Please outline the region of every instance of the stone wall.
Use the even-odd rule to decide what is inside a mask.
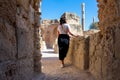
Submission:
[[[1,0],[0,3],[0,80],[31,80],[32,77],[35,71],[35,69],[37,69],[35,64],[37,63],[37,65],[38,65],[37,61],[40,62],[40,58],[39,60],[35,61],[35,58],[38,57],[34,55],[38,53],[40,54],[40,48],[37,47],[37,46],[41,44],[35,45],[38,42],[34,42],[36,41],[36,34],[40,34],[39,33],[34,31],[37,30],[39,26],[39,11],[38,13],[39,0]],[[39,65],[39,73],[41,68]],[[38,52],[35,51],[39,50],[38,51]],[[38,38],[38,35],[37,36]],[[39,64],[40,66],[40,63]]]
[[[119,5],[120,0],[114,1],[116,0],[98,0],[99,4],[98,3],[99,11],[99,17],[100,23],[99,21],[99,26],[101,30],[101,33],[99,33],[96,35],[91,36],[90,41],[90,71],[95,75],[97,80],[119,80],[120,78],[119,73],[120,75],[120,61],[119,52],[120,50],[118,49],[120,46],[119,44],[120,40],[118,36],[120,35],[119,33],[120,31],[120,20],[119,16],[120,4]]]
[[[56,43],[57,35],[58,37],[57,32],[57,28],[59,24],[58,20],[43,20],[42,23],[41,28],[42,40],[46,42],[45,43],[46,48],[49,48],[47,49],[52,48],[53,49]],[[42,42],[42,44],[43,44],[43,43]]]
[[[65,57],[65,62],[71,64],[72,64],[76,67],[81,70],[85,70],[89,68],[89,36],[82,36],[78,38],[71,38],[70,41],[69,49],[67,55],[66,59]]]
[[[66,12],[64,13],[63,13],[61,17],[65,17],[67,21],[69,24],[73,24],[80,25],[80,18],[81,17],[77,16],[77,14],[70,12]]]
[[[120,58],[119,49],[120,45],[119,44],[120,40],[118,36],[120,35],[120,29],[119,25],[111,28],[109,28],[109,32],[105,35],[101,35],[103,34],[100,32],[92,34],[88,36],[82,36],[78,38],[71,38],[71,40],[68,53],[66,58],[65,61],[67,63],[73,64],[76,67],[81,70],[89,70],[94,77],[95,75],[96,80],[119,80],[120,78],[119,74],[120,72]]]
[[[70,26],[70,28],[72,32],[72,33],[76,34],[83,35],[82,27],[81,26],[80,22],[80,18],[77,14],[69,12],[64,12],[66,13],[62,13],[64,14],[60,17],[65,17],[67,21],[67,22]]]
[[[84,38],[85,36],[83,38],[83,40],[81,36],[80,41],[78,38],[73,40],[71,40],[70,48],[67,56],[66,61],[73,63],[74,65],[80,69],[84,69],[80,67],[82,67],[84,66],[82,62],[81,64],[81,61],[84,62],[86,66],[87,65],[89,66],[88,68],[91,73],[91,74],[95,76],[96,80],[120,80],[120,75],[119,77],[120,71],[120,53],[119,55],[120,49],[119,51],[120,43],[120,37],[119,39],[120,33],[120,20],[119,16],[120,8],[120,0],[114,1],[116,0],[96,0],[100,3],[98,4],[99,10],[99,21],[100,19],[99,26],[101,31],[93,34],[90,33],[89,37],[88,42],[86,43],[84,42],[88,39],[86,38]],[[88,61],[90,62],[86,63],[85,63],[85,59],[83,59],[83,55],[85,55],[85,51],[83,50],[87,50],[88,53],[86,54],[89,54],[89,57],[87,57],[88,55],[85,56],[89,59]],[[82,48],[81,46],[82,44]]]
[[[42,37],[46,44],[47,49],[48,48],[56,48],[57,46],[57,41],[56,43],[57,35],[57,28],[59,24],[59,22],[56,18],[55,20],[43,20],[42,22],[41,29],[42,33]],[[82,29],[80,24],[80,20],[79,16],[76,15],[76,14],[68,12],[64,12],[66,13],[62,13],[64,14],[60,16],[63,17],[65,17],[67,19],[67,23],[70,24],[70,28],[72,32],[72,33],[77,34],[83,35],[82,34],[82,30],[80,29]],[[55,52],[57,52],[56,49],[55,50]]]
[[[120,59],[119,55],[120,57],[119,52],[120,50],[118,49],[120,46],[119,44],[120,40],[118,37],[119,35],[120,30],[119,28],[119,24],[118,26],[110,28],[109,27],[109,32],[105,35],[101,35],[101,33],[96,34],[90,37],[90,54],[89,52],[90,56],[90,71],[93,72],[91,73],[95,75],[97,80],[102,80],[100,79],[107,80],[119,80],[120,78],[119,74],[120,72]]]

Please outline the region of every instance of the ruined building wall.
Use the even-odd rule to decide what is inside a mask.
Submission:
[[[71,64],[72,64],[77,68],[81,70],[85,70],[89,68],[89,36],[82,36],[80,37],[74,38],[70,38],[70,43],[68,53],[66,59],[65,57],[65,62]]]
[[[87,37],[84,36],[79,38],[79,39],[77,38],[73,40],[71,40],[71,42],[68,54],[66,60],[66,61],[70,62],[75,65],[78,69],[85,69],[85,66],[83,65],[88,65],[88,68],[89,70],[96,79],[97,80],[120,80],[120,75],[119,77],[120,71],[120,48],[120,36],[120,17],[119,19],[120,13],[120,0],[96,0],[100,3],[98,3],[99,10],[99,14],[98,14],[100,22],[99,21],[99,26],[101,31],[97,33],[92,34]],[[86,61],[87,60],[90,62],[86,63]],[[86,57],[83,56],[85,55]],[[88,56],[90,57],[87,57]]]
[[[56,18],[55,20],[43,20],[41,26],[42,40],[45,41],[45,45],[43,46],[47,46],[45,47],[49,49],[50,48],[54,48],[55,44],[56,44],[56,40],[58,35],[57,34],[57,28],[59,24],[59,22]]]
[[[57,41],[56,40],[58,36],[57,35],[57,28],[59,24],[59,22],[56,18],[55,20],[43,20],[42,23],[41,27],[42,33],[42,37],[46,44],[46,47],[49,48],[56,48],[57,46]],[[62,14],[61,17],[65,17],[67,19],[67,23],[70,24],[70,28],[72,32],[72,33],[77,34],[83,35],[82,34],[82,30],[80,29],[82,29],[80,24],[80,20],[79,16],[78,16],[74,13],[66,12]]]
[[[37,54],[37,52],[35,52],[37,47],[35,44],[36,37],[38,33],[37,32],[35,33],[34,31],[37,31],[39,23],[39,15],[37,11],[38,11],[39,5],[39,0],[1,0],[0,3],[0,80],[30,80],[35,71],[36,65],[35,65],[37,61],[35,63],[35,54]],[[38,68],[40,69],[40,67]],[[40,72],[40,70],[38,71]],[[39,52],[40,54],[40,51]]]
[[[90,37],[90,71],[95,75],[97,80],[119,80],[120,78],[119,73],[120,75],[120,53],[119,55],[120,50],[118,49],[120,46],[120,37],[119,39],[120,33],[120,17],[119,19],[120,13],[120,0],[98,0],[99,4],[98,3],[99,10],[99,14],[98,14],[100,22],[99,21],[99,26],[101,30],[101,33],[98,33],[98,35],[94,35]]]
[[[76,34],[83,35],[82,27],[81,26],[80,22],[80,18],[77,14],[69,12],[64,12],[66,13],[62,13],[64,14],[60,17],[65,17],[67,21],[67,22],[70,26],[70,28],[72,32],[72,33]]]

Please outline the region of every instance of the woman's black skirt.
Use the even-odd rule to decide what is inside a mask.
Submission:
[[[58,38],[58,42],[59,52],[59,60],[64,60],[64,58],[65,58],[68,51],[69,45],[69,35],[65,34],[60,34]]]

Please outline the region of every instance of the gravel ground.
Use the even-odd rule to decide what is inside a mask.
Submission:
[[[92,76],[88,71],[81,71],[77,69],[73,66],[69,64],[65,64],[65,66],[66,67],[62,68],[59,66],[61,65],[58,59],[58,54],[53,53],[53,52],[52,50],[48,50],[46,51],[42,51],[43,58],[42,59],[42,73],[40,75],[36,75],[36,77],[32,80],[95,80]]]

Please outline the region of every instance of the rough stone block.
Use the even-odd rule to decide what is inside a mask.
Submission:
[[[29,57],[33,55],[34,49],[34,44],[33,40],[34,40],[33,36],[34,32],[33,34],[33,29],[31,25],[29,25],[27,21],[19,17],[17,17],[18,22],[17,25],[17,36],[20,36],[17,38],[18,44],[18,58],[27,57]]]
[[[16,4],[15,0],[1,0],[0,3],[0,18],[1,18],[10,23],[10,24],[14,24],[14,23],[16,19],[15,15],[16,17]]]
[[[78,51],[75,53],[77,53],[77,57],[78,55],[79,57],[77,61],[79,64],[79,68],[83,70],[90,68],[89,67],[89,37],[84,38],[83,40],[79,41]],[[77,63],[76,65],[78,65]],[[75,54],[75,56],[76,56],[76,55]],[[74,56],[74,58],[75,58],[75,57]]]
[[[30,10],[28,9],[29,7],[30,0],[17,0],[17,5],[23,6],[22,7],[26,10]]]
[[[117,29],[116,27],[115,36],[115,45],[114,43],[115,47],[115,56],[116,58],[120,59],[120,37],[117,36],[120,36],[120,30],[119,25]]]
[[[38,12],[35,12],[35,19],[36,27],[39,27],[40,25],[40,20]]]
[[[31,80],[31,79],[33,76],[34,68],[33,64],[33,60],[32,57],[30,58],[20,59],[17,63],[18,69],[18,73],[19,77],[18,75],[18,80]]]
[[[69,47],[72,49],[69,49],[72,53],[67,54],[70,55],[66,57],[68,58],[66,59],[73,60],[69,62],[73,62],[71,63],[74,64],[78,69],[83,70],[90,68],[89,67],[89,37],[84,38],[86,37],[81,37],[74,40],[70,40],[72,41],[72,45],[70,44],[72,47]],[[69,59],[68,57],[69,57],[71,58]]]
[[[17,58],[16,57],[17,52],[16,54],[17,51],[16,48],[17,50],[16,45],[16,41],[15,32],[15,28],[13,27],[9,24],[5,22],[3,23],[2,19],[1,21],[0,19],[0,62],[1,62],[5,60],[11,60],[9,59],[13,60]]]
[[[29,17],[31,25],[32,24],[34,24],[34,17],[35,19],[34,14],[35,12],[31,5],[30,6]]]
[[[0,80],[18,80],[16,79],[15,79],[17,75],[17,66],[15,62],[16,61],[5,61],[7,62],[0,63]]]

